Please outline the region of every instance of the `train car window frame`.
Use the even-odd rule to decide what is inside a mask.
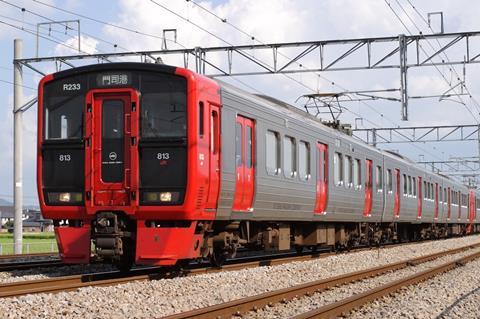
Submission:
[[[413,194],[413,192],[412,177],[410,176],[407,177],[408,181],[408,195],[410,198]]]
[[[386,176],[387,181],[386,179],[387,190],[389,194],[393,194],[393,178],[392,171],[391,169],[387,169]]]
[[[376,177],[375,175],[376,181],[376,188],[379,193],[383,192],[383,178],[382,167],[379,165],[377,165],[376,168]]]
[[[240,168],[243,164],[242,147],[242,133],[243,127],[241,123],[237,122],[235,124],[235,166]]]
[[[297,176],[296,165],[296,139],[290,136],[286,135],[283,138],[283,171],[286,178],[292,179]]]
[[[204,136],[204,103],[205,102],[201,101],[199,103],[198,113],[199,111],[199,128],[198,126],[199,132],[199,136],[202,140]]]
[[[44,103],[44,140],[54,141],[77,140],[81,140],[84,135],[84,115],[85,95],[63,96],[46,96]],[[58,121],[51,120],[52,117],[58,118]]]
[[[362,172],[361,167],[361,160],[357,158],[355,158],[353,162],[353,183],[356,190],[361,189],[362,185],[362,181],[361,177]]]
[[[249,125],[248,124],[245,128],[245,136],[246,142],[245,155],[246,167],[248,168],[252,168],[253,166],[253,151],[252,147],[253,143],[253,127]]]
[[[310,147],[310,143],[306,142],[307,141],[300,140],[299,143],[299,150],[298,152],[299,154],[298,173],[300,180],[304,181],[308,181],[311,177],[311,158],[310,154],[311,152]]]
[[[333,160],[334,172],[334,185],[339,186],[343,185],[344,181],[343,176],[343,158],[342,153],[338,152],[336,152],[335,151]]]
[[[416,177],[412,177],[412,196],[415,198],[417,198],[417,181]]]
[[[403,174],[403,196],[407,196],[408,194],[408,187],[407,178],[406,174]]]
[[[268,175],[277,176],[281,173],[280,162],[280,136],[278,132],[270,130],[267,130],[266,135],[266,148],[265,154],[266,152],[266,169]]]
[[[344,172],[343,174],[344,178],[344,182],[345,186],[349,188],[353,187],[353,161],[352,156],[348,155],[344,155]]]
[[[140,135],[142,139],[158,139],[187,138],[188,112],[187,89],[187,82],[185,78],[181,77],[171,77],[166,78],[154,73],[147,72],[141,74],[141,99],[140,103],[141,107],[140,122]]]

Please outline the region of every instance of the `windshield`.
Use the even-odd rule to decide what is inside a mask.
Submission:
[[[167,76],[162,76],[144,75],[142,78],[142,85],[141,90],[142,94],[141,105],[141,137],[151,138],[186,137],[186,128],[187,124],[186,109],[187,102],[186,93],[186,82],[184,78]]]
[[[74,96],[58,96],[47,98],[45,113],[45,140],[51,140],[76,139],[81,139],[83,135],[83,107],[85,99],[83,95],[78,95]]]

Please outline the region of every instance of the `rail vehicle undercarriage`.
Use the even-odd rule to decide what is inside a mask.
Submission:
[[[328,223],[292,222],[214,221],[195,221],[195,228],[194,233],[198,239],[193,241],[193,250],[199,252],[193,259],[209,259],[211,263],[218,266],[223,264],[227,259],[234,258],[239,250],[246,250],[259,253],[295,250],[300,253],[306,248],[313,251],[323,249],[342,251],[357,247],[378,246],[385,244],[444,238],[456,236],[460,236],[479,231],[480,225],[472,225],[470,230],[468,224],[440,224],[382,223]],[[99,212],[90,225],[90,241],[94,248],[90,255],[96,261],[113,263],[121,269],[129,269],[135,262],[137,242],[136,221],[130,220],[123,212]],[[148,221],[149,227],[160,228],[164,226],[186,227],[192,222]],[[68,220],[68,228],[77,228],[87,226],[76,220]],[[178,259],[175,264],[182,265],[190,259]],[[59,221],[56,221],[57,230],[61,228]]]

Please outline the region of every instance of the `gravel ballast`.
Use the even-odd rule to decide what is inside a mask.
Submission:
[[[116,268],[110,265],[94,264],[88,265],[76,265],[66,266],[44,267],[40,267],[22,270],[0,272],[0,284],[14,282],[30,280],[37,280],[63,276],[100,272],[116,270]]]
[[[333,288],[323,292],[313,294],[312,296],[299,298],[285,303],[280,303],[260,310],[255,312],[251,312],[242,318],[254,319],[287,318],[301,314],[320,307],[352,296],[397,280],[410,276],[414,274],[443,264],[476,252],[480,251],[479,249],[462,252],[454,255],[448,255],[430,262],[420,264],[413,267],[409,267],[396,271],[392,271],[376,277],[367,279],[357,282]],[[384,313],[380,318],[386,318],[388,314]],[[364,318],[373,318],[368,316]]]
[[[472,319],[480,317],[480,260],[476,260],[453,270],[416,285],[407,287],[402,289],[396,293],[373,302],[351,313],[348,318],[362,319],[371,318],[427,318],[450,319],[470,318]]]
[[[159,317],[193,309],[212,305],[316,280],[373,267],[471,244],[480,242],[480,235],[414,244],[383,249],[376,249],[332,256],[308,261],[290,263],[276,266],[260,267],[235,271],[161,280],[136,282],[109,287],[90,287],[79,289],[80,291],[55,294],[42,294],[3,299],[0,305],[0,314],[6,318],[93,318],[146,318]]]

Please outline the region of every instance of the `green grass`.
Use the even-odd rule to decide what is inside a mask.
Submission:
[[[55,239],[55,236],[53,232],[47,232],[43,233],[23,233],[23,253],[33,253],[52,252],[52,244],[55,252],[57,251],[57,247]],[[14,241],[12,233],[0,233],[0,254],[13,254],[13,243]]]

